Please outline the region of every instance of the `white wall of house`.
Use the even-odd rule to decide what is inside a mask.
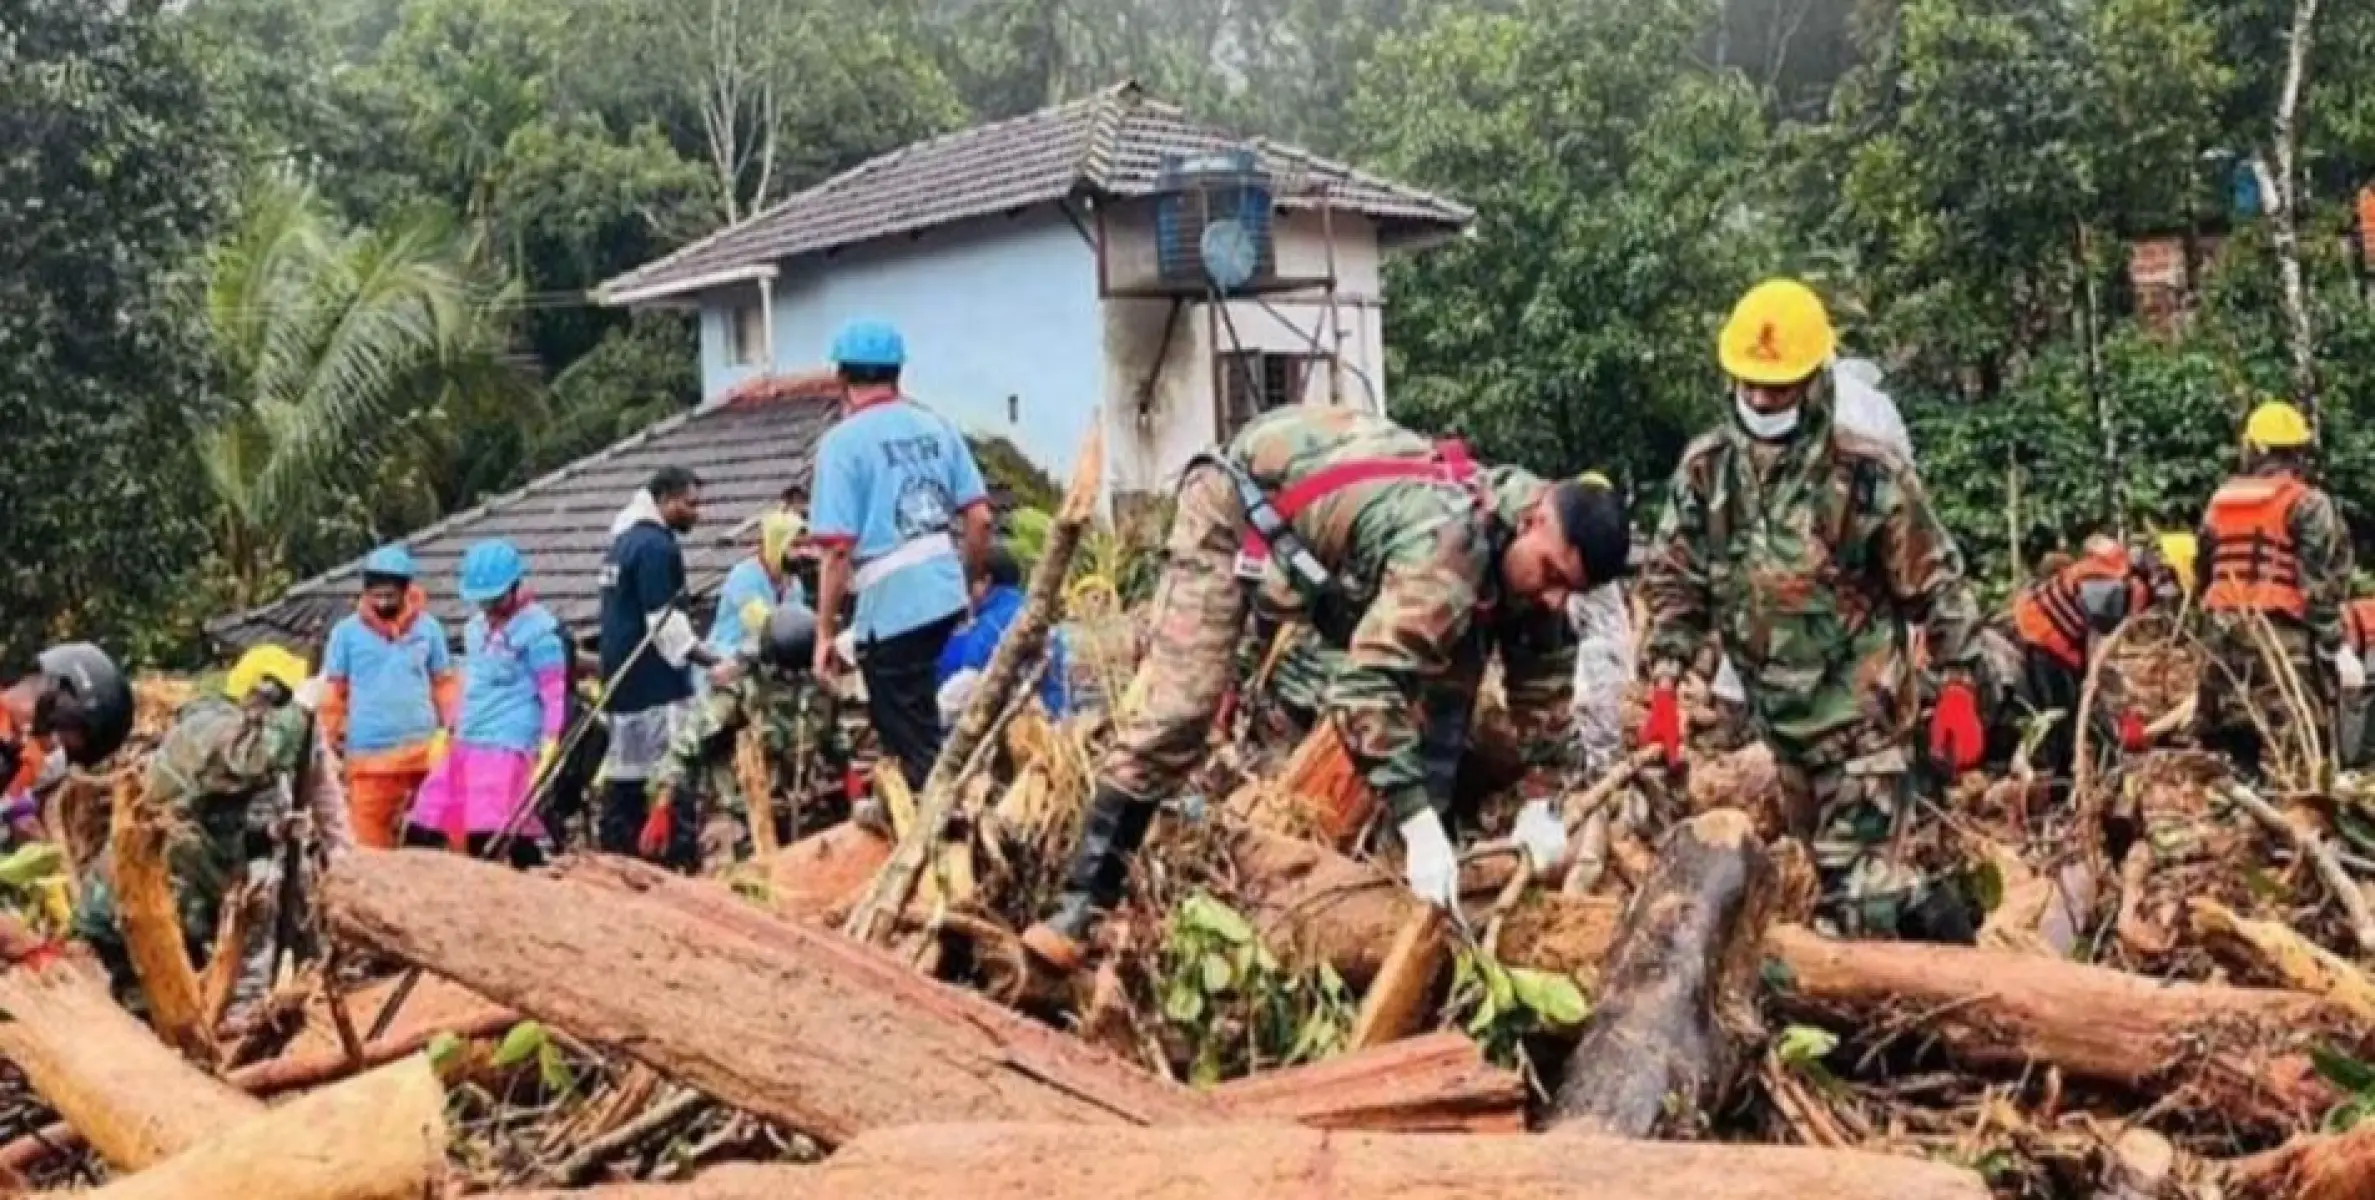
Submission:
[[[1216,350],[1298,355],[1332,354],[1340,365],[1306,370],[1301,400],[1350,404],[1382,412],[1386,403],[1382,333],[1383,287],[1374,225],[1357,214],[1335,212],[1325,221],[1316,213],[1298,210],[1279,216],[1274,232],[1278,275],[1289,278],[1335,278],[1333,295],[1314,290],[1229,302],[1217,329],[1208,305],[1193,301],[1179,306],[1166,348],[1164,332],[1174,307],[1168,299],[1109,299],[1104,306],[1105,395],[1114,398],[1108,421],[1110,483],[1119,492],[1167,491],[1188,459],[1221,438],[1214,372]],[[1124,291],[1156,280],[1156,253],[1152,204],[1141,200],[1107,211],[1103,225],[1113,245],[1106,268],[1111,288]]]
[[[701,329],[704,396],[715,397],[765,368],[787,373],[825,367],[832,340],[845,321],[865,316],[887,320],[901,328],[909,353],[903,383],[909,393],[971,434],[1008,438],[1058,479],[1065,477],[1099,400],[1103,377],[1095,255],[1086,237],[1059,209],[1048,206],[1011,216],[988,218],[779,264],[772,295],[772,367],[747,348],[736,362],[733,305],[756,305],[759,285],[727,289],[704,299]]]

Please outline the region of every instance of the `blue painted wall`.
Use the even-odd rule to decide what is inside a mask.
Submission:
[[[1010,218],[992,218],[851,249],[830,257],[806,257],[780,264],[774,297],[774,370],[799,372],[824,366],[832,338],[844,321],[861,315],[891,320],[906,336],[909,359],[903,382],[907,391],[972,434],[1007,437],[1060,480],[1068,471],[1102,387],[1102,311],[1098,300],[1095,253],[1063,213],[1047,206]],[[752,297],[753,285],[707,298],[701,320],[703,395],[714,397],[757,371],[727,365],[727,303]]]

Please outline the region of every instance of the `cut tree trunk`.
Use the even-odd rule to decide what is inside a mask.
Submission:
[[[129,772],[117,785],[109,848],[120,929],[130,961],[149,1008],[151,1024],[166,1042],[194,1060],[211,1067],[217,1062],[218,1052],[196,971],[189,957],[166,856],[167,831],[162,814],[150,812],[144,794]]]
[[[1326,961],[1352,986],[1365,988],[1375,979],[1398,932],[1422,906],[1394,874],[1336,853],[1313,842],[1240,825],[1229,828],[1230,850],[1247,903],[1247,913],[1272,948],[1307,962]],[[1506,918],[1499,954],[1504,963],[1566,973],[1596,969],[1614,938],[1620,906],[1613,900],[1536,893],[1530,895]],[[1521,866],[1515,855],[1499,855],[1462,870],[1462,894],[1468,900],[1491,900]]]
[[[1448,960],[1448,926],[1442,912],[1432,906],[1423,906],[1408,914],[1388,950],[1381,969],[1365,993],[1345,1049],[1360,1050],[1388,1044],[1415,1031],[1430,1015],[1435,984]]]
[[[2361,1200],[2375,1193],[2375,1122],[2364,1122],[2346,1134],[2299,1136],[2274,1150],[2232,1163],[2226,1175],[2232,1195],[2258,1200]]]
[[[1527,1088],[1518,1073],[1486,1063],[1477,1044],[1457,1032],[1443,1031],[1294,1068],[1266,1072],[1221,1085],[1211,1093],[1235,1119],[1289,1122],[1316,1128],[1409,1133],[1523,1133]]]
[[[2307,1051],[2317,1044],[2363,1051],[2369,1031],[2338,1004],[2298,992],[2161,981],[2110,969],[2025,955],[1935,945],[1828,941],[1801,927],[1778,927],[1767,935],[1766,954],[1779,959],[1790,981],[1780,992],[1781,1007],[1793,1017],[1853,1029],[1890,1027],[1932,1044],[1965,1066],[2016,1072],[2052,1065],[2071,1077],[2161,1095],[2181,1087],[2197,1088],[2205,1109],[2246,1127],[2290,1129],[2314,1120],[2341,1097],[2311,1066]]]
[[[819,925],[838,926],[863,895],[874,876],[890,858],[893,847],[888,839],[854,821],[847,821],[796,841],[783,849],[767,864],[772,900],[777,912],[788,918]]]
[[[1551,1128],[1628,1137],[1695,1135],[1721,1104],[1741,1065],[1740,1039],[1754,1027],[1754,993],[1761,960],[1761,940],[1775,901],[1776,875],[1747,813],[1727,808],[1692,819],[1669,833],[1654,869],[1628,906],[1613,954],[1603,972],[1599,997],[1568,1062],[1567,1075],[1553,1105]]]
[[[933,853],[940,847],[945,828],[960,799],[963,774],[1013,696],[1024,687],[1032,663],[1042,656],[1054,621],[1059,617],[1069,564],[1095,512],[1103,481],[1104,440],[1102,423],[1093,412],[1089,431],[1080,448],[1072,476],[1031,579],[1022,608],[1002,636],[965,709],[948,734],[919,798],[917,822],[903,833],[891,857],[844,926],[844,932],[860,942],[879,942],[889,936]]]
[[[576,1192],[510,1193],[489,1200],[818,1200],[874,1200],[886,1196],[961,1196],[1002,1200],[1111,1200],[1115,1197],[1192,1200],[1215,1196],[1284,1196],[1354,1200],[1410,1200],[1454,1196],[1475,1200],[1584,1196],[1613,1200],[1981,1200],[1990,1194],[1977,1174],[1965,1169],[1916,1159],[1849,1151],[1645,1142],[1558,1133],[1523,1138],[1336,1133],[1279,1126],[1226,1126],[1207,1129],[1115,1130],[1086,1140],[1078,1128],[1053,1126],[944,1125],[897,1128],[863,1137],[817,1167],[722,1167],[683,1185],[627,1185]]]
[[[324,911],[339,934],[452,979],[594,1044],[618,1051],[717,1099],[833,1145],[879,1127],[951,1118],[1048,1120],[1103,1124],[1205,1121],[1218,1116],[1210,1101],[1159,1081],[973,993],[934,982],[888,955],[829,933],[785,922],[640,863],[605,864],[642,885],[636,894],[518,873],[458,856],[363,851],[332,867],[323,890]]]
[[[0,976],[0,1050],[69,1126],[81,1132],[110,1166],[123,1171],[139,1171],[237,1125],[263,1110],[261,1103],[198,1070],[113,1002],[93,971],[75,958],[59,957],[40,964],[26,963]],[[14,945],[30,936],[11,921],[0,936]]]
[[[173,1158],[85,1196],[99,1200],[411,1200],[428,1195],[445,1169],[444,1093],[425,1057],[415,1057],[310,1095],[248,1121]]]

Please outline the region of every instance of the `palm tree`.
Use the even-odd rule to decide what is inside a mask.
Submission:
[[[507,330],[500,317],[511,291],[491,279],[471,243],[447,217],[428,211],[405,215],[375,230],[342,230],[310,187],[276,176],[256,189],[232,238],[212,258],[204,319],[230,395],[223,416],[197,430],[197,450],[216,503],[217,544],[235,604],[244,608],[266,599],[291,570],[329,527],[346,549],[377,534],[381,516],[414,519],[437,515],[439,466],[467,441],[467,427],[495,419],[517,421],[519,408],[533,401],[528,384],[503,358]]]

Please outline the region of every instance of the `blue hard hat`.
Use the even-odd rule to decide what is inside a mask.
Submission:
[[[415,578],[417,574],[416,563],[408,549],[401,544],[382,546],[373,551],[362,561],[362,572],[368,576],[382,576],[407,580]]]
[[[520,552],[508,541],[495,539],[475,543],[466,553],[461,563],[460,595],[467,603],[483,605],[500,598],[521,582],[527,566]]]
[[[831,360],[836,366],[899,367],[904,364],[905,356],[904,340],[897,328],[884,320],[860,319],[846,324],[835,338],[831,352]]]

